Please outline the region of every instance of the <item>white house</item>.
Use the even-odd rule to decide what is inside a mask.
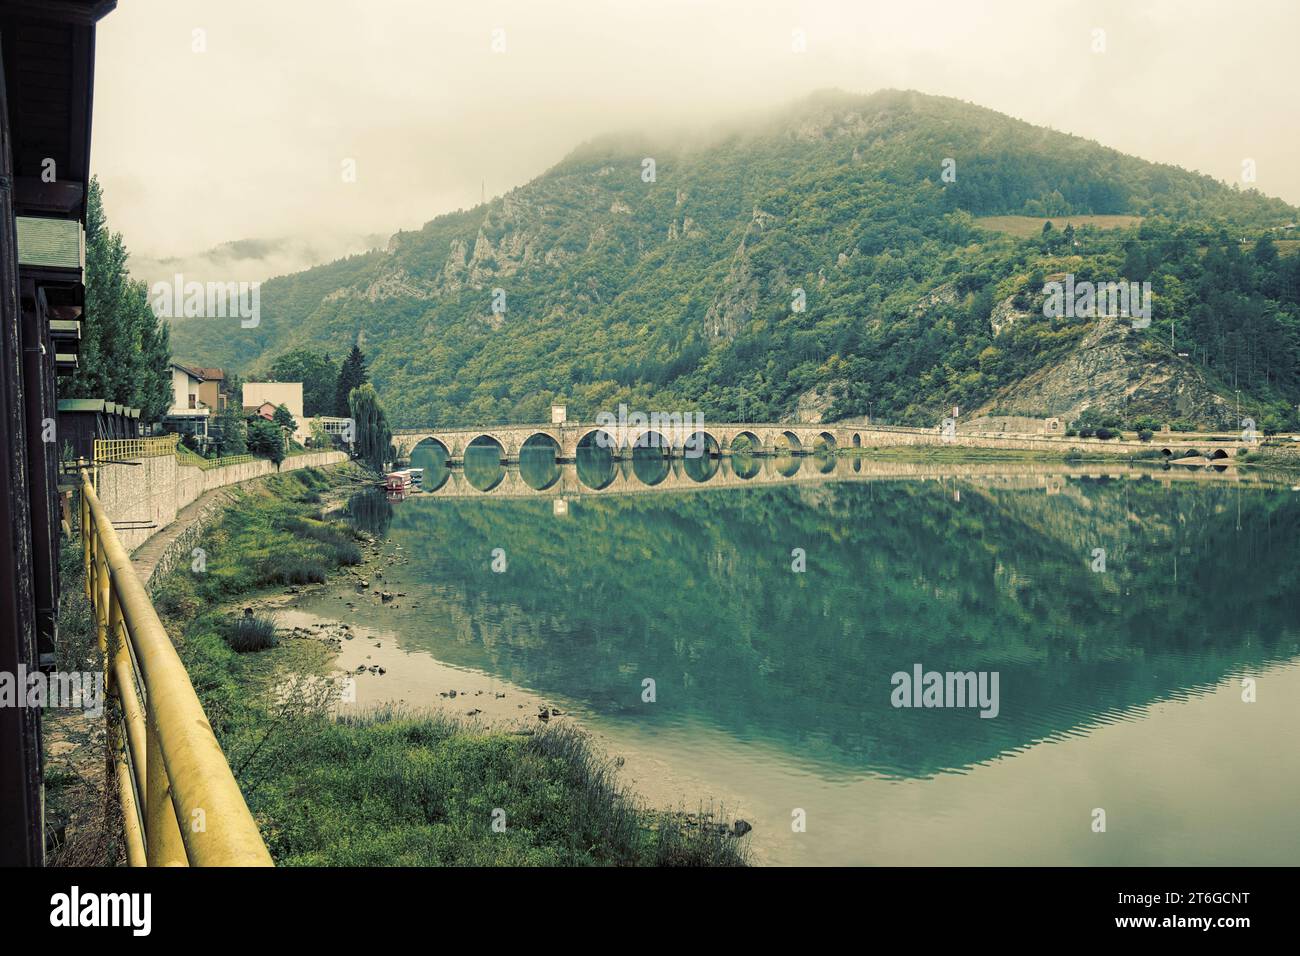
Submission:
[[[164,426],[181,434],[195,435],[205,444],[209,433],[209,422],[212,411],[199,397],[200,388],[205,381],[195,371],[183,365],[174,362],[171,366],[173,399],[164,421]]]
[[[284,405],[293,417],[296,424],[294,439],[300,443],[305,443],[310,436],[310,424],[303,414],[303,384],[299,382],[245,382],[243,388],[243,403],[245,407],[256,407],[268,402],[276,406]]]

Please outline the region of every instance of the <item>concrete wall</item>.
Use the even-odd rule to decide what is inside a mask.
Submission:
[[[167,455],[127,464],[103,465],[98,472],[96,491],[126,550],[130,552],[174,521],[178,512],[209,490],[277,473],[275,464],[262,459],[206,470],[179,464],[175,456]],[[337,450],[292,456],[283,462],[277,472],[286,472],[307,467],[321,467],[346,461],[349,456]]]

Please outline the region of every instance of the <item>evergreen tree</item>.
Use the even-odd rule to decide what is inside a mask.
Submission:
[[[220,411],[217,417],[217,431],[220,436],[219,443],[220,454],[224,456],[240,455],[248,453],[247,426],[237,402],[231,402],[226,408]]]
[[[366,360],[358,345],[354,344],[350,352],[339,371],[335,396],[335,415],[346,418],[350,413],[350,396],[352,391],[367,383],[368,379]]]
[[[286,429],[290,432],[294,432],[297,428],[297,424],[291,412],[286,405],[280,404],[276,409],[273,415],[273,421],[278,425]]]
[[[247,445],[249,452],[264,458],[268,458],[278,465],[282,462],[285,456],[285,443],[284,432],[278,424],[259,418],[254,419],[248,426],[247,435]]]

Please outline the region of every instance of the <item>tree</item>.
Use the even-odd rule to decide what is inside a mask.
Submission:
[[[100,398],[140,408],[144,422],[155,422],[165,415],[172,401],[169,327],[150,307],[146,284],[131,279],[126,266],[128,255],[120,234],[108,229],[99,182],[92,177],[88,198],[85,261],[86,291],[78,368],[64,394],[71,397]]]
[[[290,410],[284,404],[280,404],[276,409],[273,415],[273,420],[276,424],[285,429],[290,433],[296,432],[297,428],[297,424]]]
[[[339,369],[327,353],[317,353],[303,348],[286,352],[277,357],[270,367],[270,373],[273,380],[283,382],[301,382],[303,386],[303,413],[305,417],[335,414],[336,405],[336,389],[339,376]]]
[[[285,457],[285,445],[284,432],[278,424],[259,417],[250,423],[247,430],[247,448],[252,454],[272,460],[278,467]]]
[[[335,395],[335,415],[346,418],[350,413],[350,396],[353,390],[367,383],[368,379],[366,360],[358,345],[354,345],[339,371]]]
[[[392,435],[383,409],[372,385],[366,383],[352,391],[349,397],[349,411],[355,423],[356,437],[355,447],[357,456],[376,471],[382,471],[386,462],[392,441]]]
[[[248,450],[247,437],[247,426],[242,415],[242,410],[237,402],[232,402],[219,412],[216,420],[220,454],[224,456],[246,454]]]
[[[310,440],[313,448],[323,448],[327,449],[333,447],[333,440],[330,434],[322,423],[317,420],[310,421]]]

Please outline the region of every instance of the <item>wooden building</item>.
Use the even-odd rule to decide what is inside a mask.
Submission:
[[[0,671],[16,674],[37,669],[41,648],[53,647],[57,617],[59,525],[56,498],[58,460],[56,374],[74,368],[84,297],[83,277],[96,22],[115,7],[117,0],[0,0],[0,307],[0,561]],[[32,707],[0,707],[0,865],[40,865],[44,859],[40,733],[40,711]]]
[[[93,460],[94,440],[126,439],[141,437],[140,409],[98,399],[59,399],[57,406],[57,434],[61,458]]]

